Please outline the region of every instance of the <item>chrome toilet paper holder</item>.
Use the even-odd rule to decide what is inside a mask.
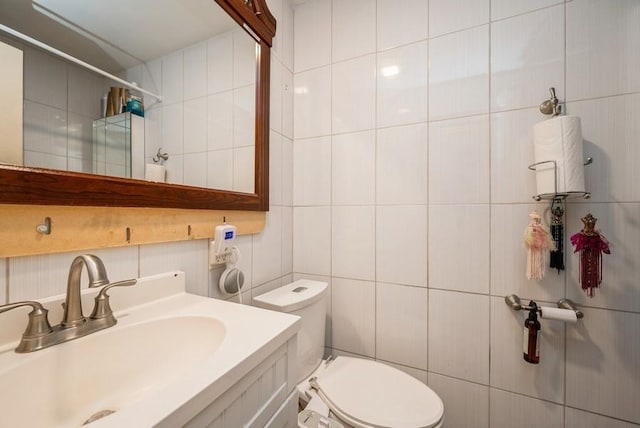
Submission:
[[[581,198],[588,199],[592,196],[590,192],[580,191],[558,192],[557,167],[557,162],[554,160],[547,160],[538,162],[528,165],[528,170],[536,171],[538,165],[553,163],[554,171],[554,192],[535,195],[532,198],[537,201],[546,200],[552,200],[572,198]],[[593,157],[587,157],[584,162],[585,166],[593,164]]]
[[[529,311],[533,309],[533,307],[527,305],[523,305],[520,298],[514,294],[509,295],[505,296],[505,303],[515,311],[521,310],[525,310]],[[561,309],[565,309],[574,311],[576,315],[577,319],[584,319],[584,313],[577,309],[577,305],[571,300],[567,298],[563,298],[557,301],[557,307]],[[541,307],[538,307],[538,312],[541,312]]]

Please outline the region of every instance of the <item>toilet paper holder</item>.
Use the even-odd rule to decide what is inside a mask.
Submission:
[[[577,305],[571,300],[567,298],[563,298],[557,301],[557,308],[571,310],[575,312],[577,319],[584,319],[584,313],[577,309]],[[522,304],[520,298],[514,294],[509,295],[505,296],[505,303],[515,311],[520,310],[530,310],[534,308]],[[538,307],[538,312],[540,312],[542,308]]]
[[[533,199],[537,201],[546,200],[551,200],[573,198],[577,198],[581,197],[588,200],[591,196],[590,192],[577,191],[561,192],[556,191],[558,187],[557,172],[557,162],[554,160],[548,160],[546,161],[542,161],[531,164],[528,167],[529,170],[536,171],[538,165],[553,163],[554,173],[554,193],[549,193],[534,195]],[[585,166],[593,164],[593,158],[588,156],[584,162]]]

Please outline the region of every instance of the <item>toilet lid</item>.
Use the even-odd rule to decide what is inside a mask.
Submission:
[[[369,360],[339,356],[330,363],[318,377],[316,381],[320,393],[334,412],[341,416],[347,416],[347,422],[354,423],[364,426],[402,428],[400,427],[427,428],[437,425],[443,417],[444,405],[437,394],[418,380],[399,370],[384,364]]]

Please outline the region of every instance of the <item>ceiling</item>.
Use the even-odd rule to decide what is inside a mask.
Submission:
[[[98,67],[115,72],[164,55],[237,27],[236,23],[212,0],[107,0],[0,0],[0,23],[5,25]]]

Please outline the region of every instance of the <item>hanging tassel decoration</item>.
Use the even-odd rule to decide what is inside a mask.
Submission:
[[[550,267],[557,270],[559,275],[561,270],[565,270],[564,261],[564,253],[563,244],[564,232],[563,217],[564,213],[563,200],[559,198],[555,198],[552,203],[551,210],[552,219],[550,229],[555,246],[555,250],[551,250],[550,255]]]
[[[527,250],[527,262],[526,275],[527,279],[532,279],[539,280],[543,278],[545,274],[544,256],[545,252],[555,249],[554,243],[550,233],[542,223],[540,215],[535,210],[529,215],[531,220],[525,231],[524,238],[524,243]]]
[[[585,217],[581,219],[584,225],[582,231],[571,236],[571,242],[575,247],[574,252],[580,252],[580,269],[579,278],[582,288],[590,298],[595,296],[595,288],[598,288],[602,281],[602,253],[610,254],[610,245],[606,238],[595,229],[596,218],[589,213]]]

